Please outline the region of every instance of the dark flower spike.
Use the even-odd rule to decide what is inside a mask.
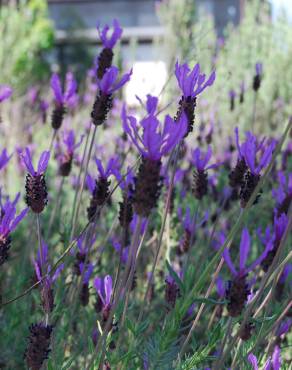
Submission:
[[[233,111],[235,107],[235,103],[236,93],[232,88],[229,92],[230,106],[230,111]]]
[[[71,72],[68,72],[66,76],[66,89],[64,93],[62,89],[61,83],[59,76],[55,72],[51,78],[51,87],[53,91],[55,98],[55,106],[54,110],[52,114],[52,126],[56,131],[61,127],[66,109],[66,105],[72,97],[76,94],[77,84]]]
[[[233,278],[226,292],[226,297],[229,302],[227,306],[228,311],[231,317],[235,317],[240,315],[246,303],[248,296],[250,292],[246,280],[247,275],[252,271],[264,260],[267,254],[272,247],[272,243],[268,243],[263,253],[247,268],[246,263],[250,248],[250,236],[247,228],[244,228],[242,232],[240,246],[240,253],[239,270],[237,271],[233,263],[232,263],[228,249],[225,249],[223,253],[223,257],[233,276]]]
[[[1,153],[0,156],[0,170],[2,170],[7,164],[10,160],[13,154],[12,154],[9,156],[7,152],[7,150],[8,149],[4,148]]]
[[[106,121],[108,113],[112,107],[112,94],[123,86],[127,82],[129,81],[132,73],[132,69],[129,73],[124,74],[118,82],[117,80],[119,72],[117,67],[112,66],[112,67],[107,68],[102,77],[102,78],[97,80],[97,83],[99,90],[96,96],[95,100],[91,114],[92,122],[95,126],[102,125]]]
[[[79,295],[82,306],[87,306],[89,302],[89,281],[93,271],[93,265],[90,263],[89,262],[86,266],[82,261],[79,265],[80,273],[80,275],[83,275],[82,286],[80,291],[80,295]]]
[[[205,81],[206,77],[205,74],[200,74],[200,65],[197,63],[191,72],[190,67],[186,64],[179,65],[177,61],[175,68],[175,74],[180,88],[182,92],[182,96],[179,102],[179,106],[176,118],[177,121],[183,113],[186,114],[188,123],[188,129],[186,135],[193,131],[193,128],[195,116],[196,98],[203,90],[212,85],[215,79],[215,71],[213,71],[206,82]]]
[[[25,356],[28,368],[35,370],[40,370],[45,360],[48,359],[48,355],[50,351],[50,342],[52,330],[52,326],[41,323],[37,323],[30,326],[29,331],[30,329],[29,343],[27,348],[25,352]]]
[[[1,103],[5,100],[9,98],[10,98],[11,94],[12,96],[13,91],[11,87],[7,85],[0,85],[0,103]]]
[[[239,131],[237,126],[234,131],[235,131],[235,140],[238,153],[238,157],[236,165],[234,169],[230,172],[229,177],[229,185],[233,188],[235,189],[241,186],[243,182],[245,173],[247,169],[247,167],[243,153],[244,153],[244,150],[245,142],[240,145],[239,140]]]
[[[64,131],[63,134],[63,144],[65,148],[64,152],[62,150],[58,153],[57,154],[57,158],[59,162],[59,173],[63,176],[69,176],[70,172],[71,172],[72,162],[75,150],[81,145],[84,137],[84,135],[81,136],[80,140],[76,144],[76,140],[74,130],[70,130],[68,131]],[[59,149],[59,146],[56,147]]]
[[[262,154],[256,166],[256,155],[259,150],[263,149],[264,141],[257,145],[256,137],[249,133],[248,132],[248,137],[243,147],[241,147],[242,154],[248,167],[248,170],[245,174],[244,180],[242,182],[240,191],[241,207],[244,208],[248,202],[260,179],[260,173],[264,168],[268,166],[272,158],[272,155],[276,145],[276,142],[274,141],[267,145]]]
[[[98,277],[94,280],[94,286],[98,295],[99,298],[102,304],[102,312],[103,320],[105,323],[108,319],[110,313],[111,305],[111,297],[113,292],[112,279],[110,275],[106,275],[103,279]]]
[[[256,63],[255,68],[255,73],[256,71],[253,81],[253,89],[256,93],[259,90],[261,83],[263,71],[263,67],[262,63]]]
[[[47,203],[47,191],[45,179],[44,174],[47,168],[50,156],[50,151],[45,151],[42,153],[38,163],[37,172],[33,167],[31,155],[29,148],[27,147],[24,154],[21,155],[24,162],[28,171],[26,178],[26,201],[27,205],[31,208],[34,213],[41,213],[46,205]]]
[[[64,267],[64,264],[59,265],[52,276],[50,276],[51,268],[48,262],[48,246],[42,241],[41,247],[42,251],[38,251],[37,259],[32,263],[34,263],[35,273],[37,281],[41,281],[42,279],[41,286],[41,304],[45,313],[52,313],[54,306],[54,296],[52,286],[53,284],[60,274]],[[45,274],[47,276],[44,278]]]
[[[208,166],[208,162],[210,161],[212,154],[212,150],[210,146],[209,146],[206,153],[202,152],[200,148],[195,149],[192,154],[192,162],[195,167],[194,175],[193,192],[196,198],[200,200],[207,194],[208,190],[208,177],[207,170],[216,168],[222,164],[220,163],[213,164]]]
[[[18,195],[13,203],[7,200],[5,204],[1,205],[0,228],[0,266],[8,259],[11,240],[10,234],[12,233],[20,222],[27,214],[28,208],[22,210],[18,216],[16,216],[16,203],[19,198]]]

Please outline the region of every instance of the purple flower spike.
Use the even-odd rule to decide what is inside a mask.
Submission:
[[[214,83],[216,76],[215,71],[213,71],[205,83],[206,75],[204,74],[200,74],[200,65],[196,64],[192,71],[186,63],[180,65],[177,61],[175,68],[175,74],[180,88],[182,92],[184,97],[190,97],[194,98],[198,95],[209,86],[210,86]]]
[[[166,115],[164,122],[164,127],[159,130],[161,126],[156,116],[150,115],[140,121],[140,124],[143,129],[143,133],[141,137],[138,131],[138,126],[136,118],[132,116],[127,116],[126,110],[124,105],[121,118],[122,118],[124,131],[129,135],[133,143],[143,157],[148,158],[154,161],[159,161],[162,157],[170,152],[183,138],[187,130],[187,123],[185,115],[182,115],[178,122],[175,122],[170,116]]]
[[[44,174],[47,168],[50,156],[50,151],[44,151],[41,155],[38,164],[37,171],[35,171],[32,161],[30,149],[26,146],[25,153],[21,155],[22,158],[30,175],[34,177]]]
[[[61,85],[60,76],[59,78],[58,74],[54,73],[51,78],[51,87],[53,91],[55,98],[56,104],[60,106],[62,106],[66,104],[72,97],[76,92],[77,88],[77,84],[72,73],[68,72],[66,76],[66,89],[64,93],[63,93]]]
[[[110,160],[108,162],[106,167],[104,168],[100,159],[96,158],[95,159],[95,164],[96,162],[97,169],[101,178],[106,179],[112,175],[115,175],[120,166],[119,163],[119,158],[117,156],[110,158]]]
[[[13,91],[11,87],[6,85],[0,85],[0,103],[1,103],[5,100],[7,99],[12,95]]]
[[[110,37],[108,36],[108,32],[111,28],[107,25],[105,25],[101,30],[99,25],[98,23],[97,28],[100,38],[100,39],[105,49],[106,48],[112,49],[120,38],[122,34],[123,31],[119,23],[115,18],[113,21],[113,29],[112,33]]]
[[[105,73],[101,80],[97,80],[97,83],[99,88],[102,93],[106,95],[110,95],[112,94],[119,89],[129,81],[132,74],[132,68],[129,73],[124,74],[119,81],[117,81],[119,70],[117,67],[113,66],[109,68],[108,68]]]
[[[7,150],[8,149],[4,148],[1,153],[0,156],[0,170],[2,170],[7,164],[11,158],[12,157],[12,153],[9,157],[7,151]]]

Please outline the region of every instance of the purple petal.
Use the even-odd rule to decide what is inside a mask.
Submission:
[[[119,82],[115,82],[112,87],[110,91],[111,94],[119,89],[129,81],[131,77],[133,71],[132,68],[129,72],[123,75]]]
[[[223,257],[232,274],[235,276],[237,275],[237,272],[234,265],[231,260],[230,256],[229,251],[228,249],[225,249],[223,253]]]
[[[29,173],[33,176],[35,175],[35,171],[32,162],[32,160],[30,151],[28,147],[26,147],[25,150],[25,154],[22,154],[21,156],[24,162]]]
[[[46,170],[50,157],[50,151],[44,151],[41,155],[41,156],[38,163],[38,174],[43,174]]]
[[[251,354],[248,355],[248,360],[251,364],[253,368],[253,370],[258,370],[258,363],[257,359],[255,355],[251,353]]]
[[[66,90],[64,95],[64,99],[66,102],[76,93],[77,87],[77,83],[72,72],[68,72],[66,75]]]
[[[10,232],[14,231],[18,224],[26,215],[29,209],[30,208],[24,208],[26,209],[22,210],[20,214],[15,218],[10,227]]]
[[[13,91],[11,87],[7,85],[0,85],[0,103],[7,99],[12,95]]]
[[[54,73],[51,78],[51,87],[55,96],[56,102],[59,104],[63,104],[63,94],[60,80],[59,76],[55,73]]]
[[[279,346],[276,345],[273,353],[272,358],[273,370],[279,370],[281,366],[281,363],[280,350]]]
[[[110,303],[112,291],[112,279],[110,275],[106,275],[104,279],[105,296],[105,301],[107,305]]]

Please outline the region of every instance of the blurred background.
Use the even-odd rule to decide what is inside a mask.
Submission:
[[[259,98],[262,104],[263,119],[267,118],[272,128],[277,128],[270,111],[279,106],[284,116],[290,114],[292,69],[291,65],[292,53],[292,4],[290,0],[119,0],[0,0],[0,83],[12,85],[15,97],[22,95],[33,85],[38,84],[40,89],[48,88],[50,75],[54,70],[64,76],[68,70],[74,72],[79,84],[79,91],[86,90],[86,79],[100,47],[96,25],[110,24],[114,18],[118,19],[124,29],[122,39],[118,50],[115,54],[115,64],[125,70],[133,67],[133,77],[124,92],[124,97],[129,105],[137,104],[136,95],[143,97],[148,93],[159,94],[167,83],[165,98],[168,99],[176,85],[173,72],[175,61],[186,61],[191,64],[199,62],[207,74],[215,67],[217,71],[217,80],[209,98],[218,102],[217,110],[228,109],[229,94],[231,89],[240,95],[240,90],[248,88],[254,75],[255,63],[263,63],[264,79]],[[243,120],[242,107],[237,112],[236,120]],[[280,111],[276,109],[277,121]]]

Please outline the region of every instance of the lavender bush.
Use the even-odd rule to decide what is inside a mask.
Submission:
[[[1,174],[0,213],[0,303],[1,337],[0,367],[6,369],[177,369],[288,369],[291,363],[290,341],[291,311],[291,261],[292,191],[291,130],[292,120],[283,113],[279,117],[277,130],[259,130],[265,122],[262,99],[254,100],[266,83],[265,60],[246,70],[246,80],[227,92],[224,103],[214,95],[225,75],[220,61],[225,50],[215,48],[216,56],[211,62],[191,64],[185,59],[178,59],[170,72],[176,87],[157,97],[145,92],[145,98],[138,98],[137,107],[128,107],[122,96],[123,87],[136,76],[130,67],[121,72],[114,64],[115,51],[122,34],[119,22],[97,28],[102,46],[82,88],[68,69],[64,84],[59,75],[53,74],[47,88],[32,87],[23,98],[25,103],[23,120],[15,121],[15,115],[8,115],[19,105],[11,85],[0,87],[0,108],[2,113],[0,170]],[[245,104],[247,114],[237,122],[234,115],[237,104]],[[164,104],[171,92],[172,107]],[[272,104],[273,115],[277,117],[277,108]],[[225,42],[232,43],[232,35]]]

